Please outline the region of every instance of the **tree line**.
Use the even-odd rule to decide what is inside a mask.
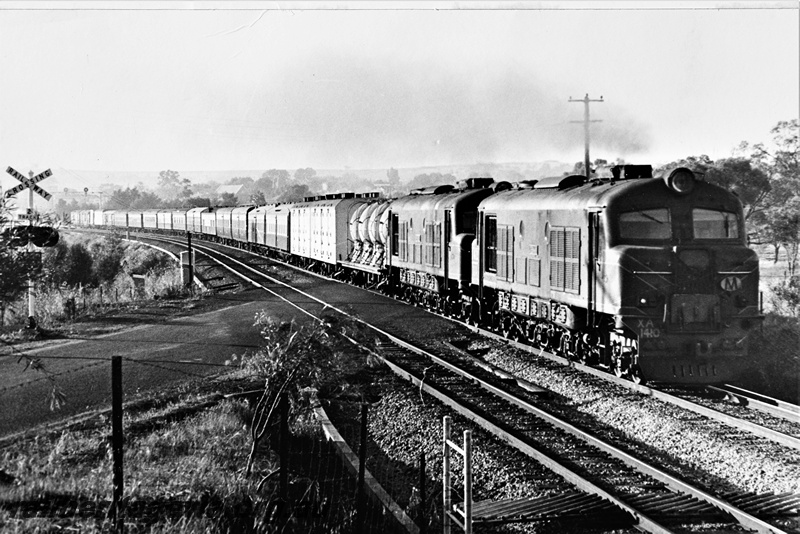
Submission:
[[[701,174],[706,180],[731,190],[738,195],[743,204],[749,242],[771,246],[776,258],[782,249],[789,260],[789,272],[794,275],[800,266],[800,187],[798,132],[798,119],[779,122],[771,131],[771,143],[742,143],[733,150],[733,156],[713,161],[706,155],[688,156],[659,167],[656,171],[677,166],[686,166]],[[104,209],[186,208],[202,206],[261,205],[273,202],[295,202],[310,196],[343,191],[381,191],[388,197],[404,194],[413,189],[457,182],[457,177],[452,174],[438,172],[418,174],[402,185],[398,169],[387,169],[385,180],[372,182],[352,173],[336,176],[320,176],[312,167],[296,169],[293,174],[284,169],[269,169],[256,178],[245,176],[233,177],[224,184],[193,184],[176,171],[168,170],[159,173],[156,193],[137,187],[116,188],[102,205]],[[97,209],[99,203],[75,202],[68,204],[62,199],[56,209],[60,215],[76,209]],[[520,180],[542,178],[508,170],[504,179]],[[583,162],[577,162],[572,172],[583,173]],[[228,191],[217,193],[219,185],[230,186]],[[608,164],[608,160],[596,159],[594,165]]]

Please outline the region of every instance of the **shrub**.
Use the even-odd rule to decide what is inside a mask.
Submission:
[[[773,293],[773,305],[779,313],[790,315],[794,317],[800,316],[800,276],[794,275],[770,287]]]

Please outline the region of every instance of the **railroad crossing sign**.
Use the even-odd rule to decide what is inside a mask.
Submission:
[[[37,183],[52,175],[51,169],[49,169],[33,177],[31,171],[31,178],[27,178],[16,170],[9,166],[5,171],[22,183],[6,191],[4,195],[7,198],[13,196],[22,191],[29,188],[44,198],[49,201],[51,199],[52,195],[37,185]]]

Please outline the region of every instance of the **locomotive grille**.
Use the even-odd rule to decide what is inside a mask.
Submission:
[[[578,293],[580,288],[580,230],[573,228],[553,228],[550,233],[550,280],[551,288],[562,291],[573,293]]]
[[[670,325],[688,331],[716,331],[720,329],[721,324],[719,296],[706,294],[677,294],[672,296],[670,307]]]

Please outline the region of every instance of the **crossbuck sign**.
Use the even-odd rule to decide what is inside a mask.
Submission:
[[[5,171],[22,183],[6,191],[4,195],[7,198],[13,196],[22,191],[29,188],[44,198],[49,201],[52,195],[37,185],[37,183],[52,175],[51,169],[49,169],[35,176],[28,178],[9,166]]]

